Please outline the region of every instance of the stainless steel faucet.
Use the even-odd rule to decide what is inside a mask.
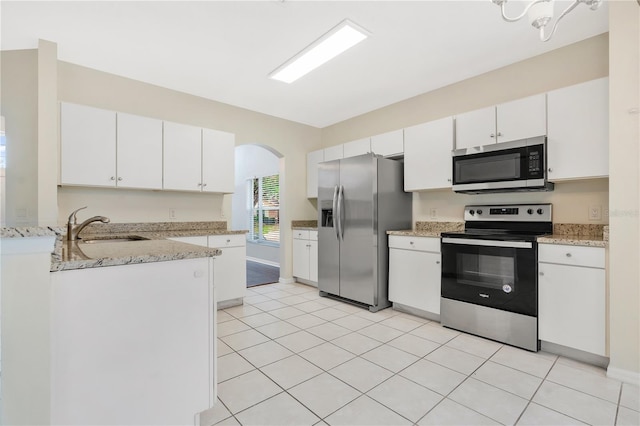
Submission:
[[[77,225],[77,220],[76,216],[78,211],[88,208],[86,206],[73,211],[70,215],[68,219],[67,228],[67,241],[74,241],[79,238],[78,236],[81,231],[88,225],[93,222],[109,223],[110,219],[106,217],[102,216],[94,216],[86,220],[79,225]]]

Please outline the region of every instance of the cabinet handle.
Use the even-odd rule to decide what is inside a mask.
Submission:
[[[202,183],[198,183],[197,186],[201,187],[202,185]]]
[[[229,243],[230,243],[230,239],[227,239],[226,242]]]
[[[552,168],[548,168],[548,172],[553,172],[553,169]]]
[[[116,177],[112,176],[111,175],[110,180],[114,181],[116,179],[114,178]]]
[[[493,133],[491,133],[490,136],[491,138],[495,138],[497,136]]]
[[[205,187],[207,186],[207,183],[203,183],[202,186]]]
[[[436,261],[436,264],[440,264],[440,261]]]
[[[448,178],[447,181],[450,182],[453,180],[450,178]]]
[[[412,241],[410,241],[410,245],[413,245],[415,243]]]
[[[501,132],[498,132],[497,135],[498,137],[503,136]]]
[[[570,258],[571,256],[572,258],[572,254],[570,253],[566,253],[566,257]]]
[[[540,276],[544,276],[544,272],[540,271],[539,274]]]
[[[124,179],[122,177],[117,177],[119,178],[116,180],[121,181]]]

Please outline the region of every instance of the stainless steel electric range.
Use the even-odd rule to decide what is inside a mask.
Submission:
[[[532,351],[539,350],[537,314],[538,306],[537,236],[552,233],[552,204],[520,204],[516,205],[474,205],[465,207],[465,232],[442,233],[441,322],[444,326],[502,342]]]

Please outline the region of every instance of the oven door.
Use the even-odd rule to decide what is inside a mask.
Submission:
[[[526,241],[499,241],[479,239],[449,238],[444,237],[442,241],[442,272],[441,293],[442,297],[531,316],[537,316],[537,261],[535,243]]]

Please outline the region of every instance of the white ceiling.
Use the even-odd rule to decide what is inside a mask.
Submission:
[[[539,42],[537,33],[525,20],[509,24],[500,18],[499,8],[489,0],[461,1],[270,1],[143,1],[61,2],[1,1],[2,50],[36,48],[38,38],[58,43],[58,59],[318,127],[323,127],[547,51],[608,31],[608,10],[606,2],[595,13],[582,5],[566,16],[550,43]],[[371,37],[347,52],[292,84],[270,80],[266,75],[346,17],[373,33]],[[507,6],[519,12],[525,5],[514,0]],[[556,6],[556,15],[570,2],[558,0]]]

